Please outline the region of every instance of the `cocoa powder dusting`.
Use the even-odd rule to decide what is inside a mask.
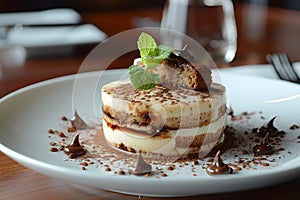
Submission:
[[[50,144],[49,142],[50,146],[56,146],[56,142],[50,142]]]
[[[167,177],[168,175],[166,173],[162,172],[161,175],[163,177]]]
[[[120,170],[120,172],[119,170],[117,174],[120,175],[126,175],[126,173],[122,170]]]
[[[295,124],[289,127],[291,128],[288,129],[294,130],[295,129],[299,129],[300,127],[299,125]]]
[[[67,136],[62,132],[58,132],[59,137],[65,138]]]
[[[68,121],[68,118],[66,116],[62,116],[61,119],[63,121]]]
[[[169,166],[168,165],[167,170],[171,171],[175,169],[174,166]]]
[[[51,150],[49,151],[54,152],[58,152],[59,150],[55,147],[53,147],[49,149]]]
[[[53,129],[49,129],[48,132],[50,134],[54,134],[55,133]]]
[[[224,131],[225,136],[224,141],[215,148],[214,151],[205,158],[199,159],[197,155],[185,158],[180,158],[176,160],[164,158],[160,158],[160,155],[147,155],[145,158],[141,156],[146,154],[127,152],[121,151],[108,145],[105,139],[102,128],[88,129],[81,131],[81,135],[87,133],[93,138],[82,141],[86,147],[90,147],[89,154],[78,159],[78,163],[84,171],[88,165],[95,162],[97,166],[101,167],[108,172],[112,171],[115,175],[131,175],[159,177],[171,176],[174,174],[180,174],[179,170],[186,168],[191,169],[192,175],[196,175],[197,170],[203,170],[210,174],[228,174],[233,173],[246,169],[257,169],[257,167],[270,167],[276,163],[276,159],[281,159],[281,157],[275,159],[273,158],[268,159],[265,155],[273,154],[272,149],[268,146],[276,146],[276,152],[287,151],[280,145],[286,134],[282,131],[279,131],[274,125],[275,116],[270,121],[260,128],[252,127],[245,131],[240,131],[236,125],[228,125]],[[85,154],[88,150],[79,143],[79,135],[77,134],[69,145],[66,145],[64,141],[69,141],[76,133],[76,127],[72,127],[63,131],[68,131],[68,137],[64,138],[60,138],[60,142],[49,142],[50,146],[57,146],[67,154],[69,158],[73,159]],[[242,126],[244,122],[252,117],[253,113],[244,112],[240,115],[234,116],[231,110],[233,119],[229,117],[229,121]],[[219,152],[230,155],[231,159],[228,164],[224,163]],[[66,153],[66,149],[70,149],[72,145],[76,146],[84,150],[79,154],[70,150]],[[263,141],[260,140],[266,130],[277,132],[269,140],[270,133],[266,134]],[[64,132],[49,129],[48,133],[58,135]],[[135,169],[125,172],[123,169],[129,168],[136,163]],[[253,157],[253,150],[256,156],[249,159],[249,155]],[[90,134],[89,130],[96,132],[96,134]],[[254,148],[252,144],[261,144]],[[227,156],[222,155],[223,158],[226,162]],[[263,152],[259,146],[264,145]],[[271,150],[269,152],[265,153],[265,149]],[[167,169],[169,174],[164,173]],[[239,136],[244,134],[244,138]],[[214,157],[209,157],[216,153]],[[156,169],[151,169],[153,165]],[[70,122],[67,119],[65,123]],[[299,135],[296,139],[300,139]],[[78,115],[76,112],[74,116]]]
[[[105,171],[110,172],[111,170],[111,168],[110,167],[106,167],[105,170]]]

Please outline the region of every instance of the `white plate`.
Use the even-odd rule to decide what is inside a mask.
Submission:
[[[274,166],[266,167],[257,167],[257,169],[245,169],[235,174],[214,176],[208,176],[200,166],[194,166],[197,176],[193,176],[190,169],[171,172],[168,177],[139,177],[132,175],[122,176],[107,172],[101,167],[91,167],[87,170],[82,170],[78,163],[64,161],[67,157],[61,152],[53,153],[49,151],[49,134],[47,133],[50,128],[59,129],[61,125],[60,116],[72,116],[75,107],[82,116],[92,116],[100,114],[100,96],[99,89],[103,84],[117,79],[125,74],[126,70],[111,70],[111,71],[87,73],[59,78],[39,83],[19,90],[5,97],[0,100],[0,150],[21,164],[47,175],[75,183],[118,192],[130,194],[153,196],[184,196],[242,190],[270,185],[287,180],[300,174],[300,144],[296,142],[299,130],[289,130],[290,125],[300,123],[300,117],[298,109],[300,105],[300,86],[295,84],[281,81],[227,73],[221,73],[222,80],[228,89],[228,101],[236,113],[247,111],[262,111],[267,120],[273,116],[278,116],[276,123],[279,129],[284,129],[288,133],[282,143],[286,150],[279,153],[282,158]],[[255,126],[260,126],[263,120],[254,120]],[[241,122],[240,127],[246,124]],[[234,159],[229,157],[226,159]]]

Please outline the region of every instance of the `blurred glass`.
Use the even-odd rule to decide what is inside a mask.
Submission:
[[[161,26],[163,28],[175,30],[185,34],[191,37],[201,44],[210,55],[216,64],[222,64],[231,62],[235,56],[237,48],[237,33],[233,5],[231,0],[167,0],[164,8]],[[177,41],[173,41],[170,37],[168,43],[181,50],[185,46],[184,42]],[[168,36],[164,38],[168,40]]]

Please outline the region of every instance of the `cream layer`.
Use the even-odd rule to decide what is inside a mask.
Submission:
[[[226,115],[224,115],[214,122],[213,122],[208,125],[200,127],[188,128],[183,128],[176,130],[165,130],[163,134],[154,136],[150,136],[141,134],[134,134],[129,130],[111,126],[103,119],[103,129],[104,135],[108,143],[116,147],[125,149],[129,151],[136,152],[140,151],[146,153],[160,154],[170,156],[182,156],[187,154],[191,154],[191,149],[193,153],[199,153],[208,152],[219,143],[222,141],[222,136],[226,123]],[[198,151],[194,149],[200,149]]]

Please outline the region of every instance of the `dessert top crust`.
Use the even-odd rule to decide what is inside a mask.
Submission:
[[[220,84],[214,83],[210,87],[209,91],[196,91],[183,88],[168,88],[161,85],[157,85],[153,88],[149,90],[135,90],[132,85],[128,80],[123,80],[121,81],[113,82],[107,85],[102,88],[102,92],[106,93],[114,98],[121,99],[134,102],[136,103],[140,101],[143,102],[154,102],[171,104],[184,103],[189,103],[208,100],[223,94],[225,91],[225,87]]]

